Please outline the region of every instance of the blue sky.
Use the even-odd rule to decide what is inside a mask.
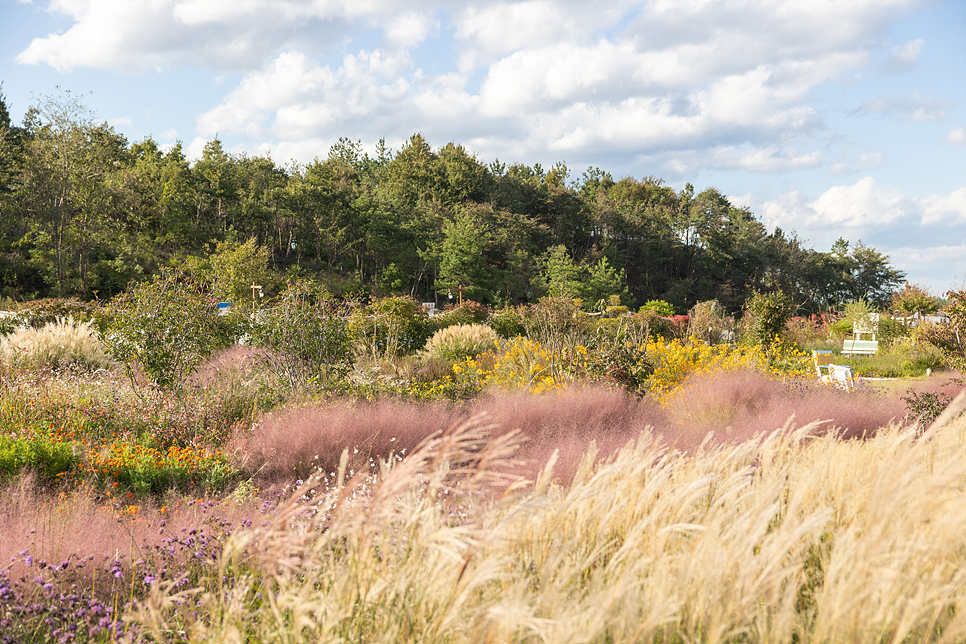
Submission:
[[[574,0],[83,0],[0,0],[0,80],[14,119],[58,87],[82,97],[85,104],[133,142],[150,135],[164,145],[182,140],[190,156],[217,134],[231,151],[270,155],[279,164],[322,157],[340,136],[360,141],[370,151],[381,137],[395,150],[414,132],[422,132],[434,146],[460,142],[485,162],[567,163],[574,180],[589,166],[598,166],[616,176],[658,176],[677,189],[689,181],[699,190],[713,186],[750,209],[768,226],[796,232],[811,247],[826,251],[839,236],[877,247],[915,281],[939,294],[966,281],[966,2],[902,0],[611,0],[605,4]]]

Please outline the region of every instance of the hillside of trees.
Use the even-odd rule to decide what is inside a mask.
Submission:
[[[810,249],[793,233],[767,230],[748,209],[733,205],[717,188],[673,190],[656,177],[618,178],[596,167],[574,177],[563,162],[550,168],[481,160],[455,142],[435,148],[418,133],[396,152],[381,143],[370,156],[357,142],[342,139],[310,164],[281,166],[267,157],[229,154],[217,138],[206,144],[202,158],[190,164],[180,144],[165,150],[150,138],[133,144],[68,94],[45,98],[29,109],[21,125],[14,125],[0,92],[0,296],[21,300],[52,296],[106,299],[168,264],[204,263],[215,249],[231,248],[252,239],[269,254],[270,266],[281,276],[320,277],[334,292],[365,291],[376,295],[408,294],[422,301],[442,301],[462,286],[464,297],[494,305],[534,301],[545,294],[568,294],[590,303],[617,293],[630,306],[661,298],[682,312],[698,301],[714,299],[736,311],[753,291],[784,290],[802,312],[818,312],[860,297],[883,304],[904,276],[876,248],[840,240],[827,252]]]

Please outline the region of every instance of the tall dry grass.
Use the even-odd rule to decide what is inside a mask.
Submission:
[[[269,525],[232,535],[217,569],[192,593],[158,585],[130,618],[153,633],[156,641],[189,641],[547,642],[962,642],[966,635],[966,417],[932,429],[918,438],[916,428],[891,425],[864,439],[848,441],[810,425],[757,437],[736,445],[705,445],[688,453],[669,449],[653,432],[643,432],[611,458],[600,460],[591,445],[570,484],[554,484],[553,458],[530,487],[512,483],[514,435],[487,442],[478,417],[447,433],[433,437],[402,462],[385,462],[375,487],[362,491],[341,472],[336,487],[322,491],[311,481]]]
[[[72,318],[60,317],[39,328],[27,327],[17,329],[5,336],[0,337],[0,362],[16,366],[38,368],[61,368],[70,367],[93,370],[109,367],[112,363],[105,346],[90,322],[76,324]]]

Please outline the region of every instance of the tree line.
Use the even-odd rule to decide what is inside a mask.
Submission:
[[[180,143],[166,149],[150,138],[133,144],[68,93],[44,98],[28,109],[21,125],[14,125],[0,91],[0,296],[22,300],[52,296],[107,299],[168,265],[202,262],[216,249],[254,240],[279,276],[321,278],[334,292],[367,291],[377,295],[408,294],[422,301],[446,301],[452,293],[489,305],[518,304],[549,295],[580,297],[587,307],[614,294],[630,306],[663,299],[682,312],[697,302],[714,299],[735,311],[755,292],[783,291],[802,312],[819,312],[858,298],[883,305],[904,277],[881,251],[841,239],[827,252],[812,250],[793,232],[768,231],[749,209],[734,205],[717,188],[674,190],[654,176],[615,178],[603,169],[589,168],[575,179],[566,165],[485,163],[456,142],[435,148],[419,133],[394,152],[381,141],[371,155],[358,142],[343,138],[312,163],[280,166],[268,157],[228,153],[217,138],[207,143],[200,159],[190,164]]]

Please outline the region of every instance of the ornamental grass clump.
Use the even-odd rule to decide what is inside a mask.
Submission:
[[[0,340],[0,361],[12,366],[34,368],[94,370],[108,367],[111,363],[105,347],[90,323],[75,324],[73,318],[58,318],[55,322],[50,322],[39,328],[19,328]]]
[[[496,349],[499,335],[487,325],[474,323],[472,324],[461,324],[444,328],[436,332],[425,345],[424,354],[431,358],[439,358],[452,361],[457,361]]]

